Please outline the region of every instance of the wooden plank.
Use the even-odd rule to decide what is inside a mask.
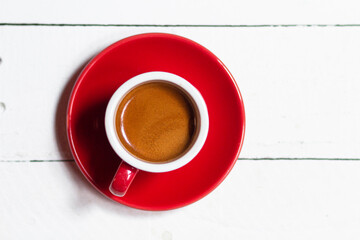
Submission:
[[[4,0],[1,5],[0,12],[0,22],[24,22],[67,23],[103,23],[107,24],[111,23],[140,24],[285,24],[312,24],[317,23],[322,24],[359,23],[360,17],[358,13],[359,3],[355,0],[334,1],[318,0],[309,1],[305,0],[298,0],[292,1],[280,0],[266,1],[262,0],[250,1],[239,1],[235,0],[219,1],[214,0],[202,1],[193,1],[189,0],[177,1],[170,1],[162,0],[148,1],[144,0],[123,2],[114,0],[107,0],[100,3],[96,1],[63,1],[54,3],[39,0],[29,1],[18,1]]]
[[[17,27],[1,26],[0,31],[0,100],[4,107],[0,114],[0,160],[54,160],[71,158],[67,145],[64,124],[67,100],[74,81],[81,68],[89,59],[106,46],[118,40],[131,35],[146,32],[165,32],[177,34],[193,39],[214,52],[228,67],[236,79],[244,97],[247,121],[245,143],[240,157],[245,158],[325,158],[360,158],[360,110],[359,106],[360,98],[360,44],[360,28],[347,27],[343,28],[165,28],[139,27]]]
[[[356,161],[239,161],[226,180],[214,192],[192,205],[176,210],[161,212],[140,211],[123,206],[109,200],[93,189],[79,172],[74,163],[1,163],[0,172],[1,177],[0,186],[2,193],[0,197],[0,239],[23,239],[108,239],[116,237],[123,239],[270,239],[286,240],[293,239],[359,239],[360,235],[359,223],[360,177],[360,162]]]

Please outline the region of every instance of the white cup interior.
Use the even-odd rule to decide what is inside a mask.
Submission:
[[[183,78],[172,73],[155,71],[157,72],[149,72],[138,75],[128,80],[117,89],[111,98],[106,109],[105,120],[105,128],[108,140],[114,150],[120,158],[138,169],[150,172],[165,172],[177,169],[189,163],[199,152],[203,146],[207,137],[209,126],[209,119],[206,104],[199,91],[186,80]],[[186,152],[177,158],[170,161],[157,163],[146,161],[136,157],[128,152],[121,142],[117,134],[115,122],[117,109],[124,96],[130,91],[137,86],[152,81],[164,81],[175,85],[183,90],[189,97],[192,101],[198,115],[197,118],[197,131],[192,144]]]

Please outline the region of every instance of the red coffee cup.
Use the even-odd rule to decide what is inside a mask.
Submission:
[[[117,171],[109,187],[110,192],[115,195],[121,197],[125,195],[131,183],[139,170],[158,173],[171,171],[182,167],[191,161],[199,152],[202,148],[207,137],[209,126],[209,120],[207,108],[204,99],[198,90],[191,84],[183,78],[174,74],[166,72],[158,72],[149,72],[138,75],[128,80],[118,88],[112,96],[106,108],[105,123],[106,134],[112,148],[123,161],[119,166]],[[184,154],[173,160],[164,162],[156,163],[139,158],[131,154],[121,142],[116,129],[115,120],[118,107],[123,98],[127,93],[141,84],[155,81],[161,81],[169,83],[179,88],[187,95],[194,105],[197,122],[194,139],[191,145]]]

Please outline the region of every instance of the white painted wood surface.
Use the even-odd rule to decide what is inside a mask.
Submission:
[[[33,22],[52,23],[77,23],[130,24],[348,24],[360,22],[359,7],[359,1],[355,0],[310,0],[274,0],[270,1],[258,0],[249,1],[229,0],[222,1],[214,0],[207,0],[193,1],[189,0],[175,1],[158,0],[148,1],[144,0],[130,1],[106,0],[100,2],[92,0],[88,1],[46,1],[42,0],[24,1],[2,0],[0,7],[0,22],[14,22],[29,23]]]
[[[107,199],[94,190],[79,173],[74,163],[1,163],[0,172],[1,205],[0,210],[0,239],[5,240],[32,239],[87,239],[206,239],[214,240],[223,239],[274,239],[278,240],[329,239],[357,239],[360,235],[360,211],[359,204],[360,200],[359,161],[239,161],[226,180],[213,192],[203,199],[189,206],[175,210],[162,212],[150,212],[132,209],[118,204]]]
[[[276,1],[162,1],[73,1],[51,2],[38,0],[32,1],[4,1],[0,3],[0,240],[25,239],[212,239],[275,239],[336,239],[360,239],[360,147],[360,27],[359,2],[355,0],[335,1],[316,0]],[[165,32],[177,34],[195,40],[215,53],[232,72],[242,92],[245,102],[247,121],[245,142],[240,157],[244,159],[285,159],[268,161],[242,160],[237,162],[232,172],[216,190],[196,203],[180,209],[162,212],[148,212],[125,207],[102,196],[84,178],[73,162],[63,160],[72,158],[67,145],[64,123],[68,96],[79,71],[89,59],[109,44],[128,36],[146,32]],[[117,24],[119,27],[43,26],[15,26],[10,23],[81,24]],[[211,27],[210,25],[258,25],[238,27]],[[163,27],[169,25],[193,25],[193,27]],[[150,25],[155,27],[125,26],[129,24]],[[303,160],[315,158],[334,160]],[[335,159],[354,159],[349,162]],[[194,25],[208,25],[202,28]],[[283,27],[270,27],[275,24]]]
[[[5,103],[6,109],[1,115],[0,159],[11,160],[49,160],[70,159],[71,155],[68,149],[64,126],[66,106],[72,85],[83,64],[107,45],[130,35],[146,32],[166,32],[178,34],[195,40],[214,52],[228,67],[234,76],[242,92],[245,103],[247,121],[245,143],[240,158],[360,158],[360,93],[360,28],[348,27],[315,28],[311,27],[287,28],[207,28],[101,27],[25,27],[3,26],[0,29],[0,50],[2,61],[0,68],[0,102]]]

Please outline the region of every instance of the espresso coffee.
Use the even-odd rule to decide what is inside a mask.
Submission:
[[[119,105],[116,114],[116,130],[120,141],[126,150],[134,156],[145,161],[159,163],[173,160],[184,154],[192,144],[196,134],[197,116],[194,106],[187,94],[173,84],[162,81],[154,81],[137,86],[124,96]]]

